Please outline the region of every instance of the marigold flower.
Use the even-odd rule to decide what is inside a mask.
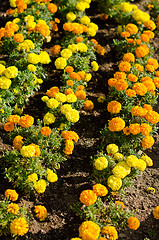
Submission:
[[[20,116],[18,115],[11,115],[7,118],[7,122],[11,122],[11,123],[15,124],[19,123],[20,119]]]
[[[18,195],[16,191],[11,189],[7,189],[5,192],[5,197],[8,198],[10,199],[8,200],[15,201],[18,199]]]
[[[159,77],[155,77],[154,79],[153,77],[153,82],[156,88],[159,88]]]
[[[61,49],[61,46],[59,45],[54,45],[51,49],[51,53],[53,57],[58,56],[59,53]]]
[[[129,228],[135,230],[137,230],[138,229],[140,225],[140,221],[135,217],[131,217],[127,220],[128,226]]]
[[[69,75],[70,78],[76,81],[80,81],[81,79],[80,75],[79,74],[75,72],[71,72]]]
[[[42,127],[40,131],[41,134],[47,136],[49,136],[51,133],[51,129],[48,127]]]
[[[113,155],[118,152],[119,149],[117,145],[115,144],[111,144],[107,145],[106,149],[108,154],[113,154]]]
[[[146,155],[144,155],[139,158],[145,161],[147,166],[152,166],[153,164],[153,162],[151,158],[145,154]]]
[[[134,155],[129,155],[128,157],[127,155],[126,162],[130,167],[136,167],[138,160],[138,158]]]
[[[155,207],[155,209],[153,211],[153,215],[155,219],[159,219],[159,206]]]
[[[148,136],[149,134],[152,130],[152,128],[149,124],[145,123],[141,123],[140,128],[141,132],[143,135]]]
[[[134,24],[130,23],[128,24],[127,24],[125,28],[127,32],[128,32],[132,35],[133,34],[137,34],[138,30],[138,27]]]
[[[91,221],[86,221],[82,223],[79,228],[79,237],[83,238],[81,239],[84,240],[97,240],[99,236],[100,232],[100,227],[95,223]]]
[[[27,128],[33,125],[34,121],[34,118],[32,116],[25,114],[27,115],[21,116],[21,117],[19,121],[20,126],[22,127],[26,127]]]
[[[76,90],[75,93],[76,97],[80,100],[84,100],[86,98],[86,94],[85,91],[81,90]]]
[[[136,64],[134,65],[137,70],[141,72],[145,69],[144,68],[141,64]]]
[[[46,186],[47,185],[45,180],[41,179],[40,180],[34,183],[34,187],[35,189],[38,193],[42,193],[45,192]]]
[[[97,195],[98,196],[102,197],[107,195],[108,194],[108,190],[107,189],[104,185],[100,184],[96,184],[94,185],[93,186],[93,193],[94,191]]]
[[[141,142],[142,146],[144,149],[148,149],[148,148],[152,147],[155,142],[154,138],[151,136],[147,136],[143,138]]]
[[[74,148],[74,144],[72,140],[66,140],[65,143],[65,149],[64,147],[63,152],[67,155],[73,154],[72,153]]]
[[[159,115],[156,111],[150,110],[152,111],[148,111],[145,117],[147,121],[148,121],[153,124],[155,124],[159,122]]]
[[[112,101],[108,103],[107,108],[108,111],[114,114],[115,113],[119,113],[122,107],[122,105],[117,101]]]
[[[58,177],[56,173],[55,173],[50,169],[48,169],[47,172],[47,180],[50,182],[56,182],[58,179]]]
[[[8,132],[11,131],[15,130],[14,129],[14,123],[10,122],[8,122],[4,124],[4,130]]]
[[[101,171],[102,170],[106,168],[107,168],[108,164],[108,160],[104,157],[100,157],[98,158],[94,161],[94,165],[96,169]]]
[[[132,62],[136,61],[135,60],[135,58],[134,54],[130,53],[126,53],[125,55],[124,53],[123,60],[123,61]]]
[[[115,78],[111,78],[108,80],[108,84],[110,87],[114,87],[117,82],[117,79]]]
[[[21,150],[23,141],[22,142],[23,137],[19,135],[15,137],[13,141],[13,145],[19,152]]]
[[[97,62],[96,61],[92,61],[94,62],[91,62],[91,66],[93,71],[98,71],[99,67]]]
[[[80,198],[81,203],[82,203],[87,206],[89,206],[95,203],[97,199],[97,195],[94,191],[90,190],[85,190],[81,192],[80,196],[79,200]]]
[[[108,177],[107,181],[108,187],[112,189],[112,191],[118,191],[121,187],[122,186],[122,182],[121,178],[117,177],[113,175],[112,175]]]
[[[123,133],[126,135],[130,135],[129,127],[125,127],[123,130]]]
[[[121,206],[122,210],[124,210],[125,206],[123,202],[119,201],[115,201],[115,205],[117,205]]]
[[[46,103],[47,107],[52,108],[50,109],[54,109],[58,107],[60,103],[56,100],[56,99],[53,98],[49,99]]]
[[[147,91],[147,87],[142,83],[136,83],[133,85],[133,89],[136,93],[137,94],[141,96],[143,96]]]
[[[127,89],[126,91],[126,95],[130,97],[133,97],[137,94],[136,93],[135,91],[131,89]]]
[[[130,124],[129,129],[130,133],[132,133],[134,135],[139,134],[141,132],[140,125],[141,124],[135,123],[134,124]]]
[[[138,78],[137,76],[131,73],[127,75],[129,76],[128,77],[129,81],[133,82],[137,82]]]
[[[67,66],[65,69],[66,72],[68,73],[72,73],[74,70],[75,69],[71,66]]]
[[[74,123],[78,121],[79,119],[79,112],[77,110],[73,109],[69,110],[71,111],[66,112],[65,116],[68,121]]]
[[[50,2],[47,6],[47,8],[53,15],[56,11],[57,13],[57,6],[55,4],[51,3]]]
[[[143,30],[143,34],[144,34],[148,35],[149,39],[153,39],[154,37],[154,33],[152,31],[148,30],[144,31]]]
[[[17,77],[18,73],[18,68],[14,66],[9,66],[11,67],[6,68],[3,73],[4,73],[7,78],[13,78]]]
[[[50,88],[48,91],[47,89],[46,95],[51,98],[54,98],[57,93],[59,92],[59,88],[57,87],[54,87]]]
[[[109,126],[108,126],[110,131],[120,131],[124,129],[125,125],[125,121],[121,118],[119,117],[118,117],[111,119],[109,122]]]
[[[119,70],[123,72],[129,72],[131,68],[131,64],[130,63],[126,61],[122,61],[119,65]]]
[[[153,31],[156,27],[155,23],[151,20],[146,21],[144,22],[144,26],[150,30]]]
[[[118,161],[122,161],[124,157],[123,154],[122,154],[118,152],[114,154],[114,159]]]
[[[112,169],[112,174],[113,172],[114,176],[121,178],[125,178],[126,176],[130,174],[131,170],[131,166],[130,168],[129,165],[124,161],[120,161],[122,162],[117,163],[115,167]]]
[[[126,31],[122,32],[121,32],[120,36],[121,34],[121,37],[125,38],[130,37],[130,33]]]
[[[20,42],[21,44],[24,40],[24,38],[23,34],[18,33],[14,35],[14,41],[16,42]]]
[[[55,117],[52,113],[47,112],[44,116],[43,120],[45,124],[50,125],[48,124],[53,124],[54,123],[56,118]]]
[[[115,81],[114,86],[118,91],[122,91],[127,89],[128,88],[128,84],[126,80],[118,79],[120,80]]]
[[[36,216],[40,221],[44,221],[47,216],[47,210],[44,206],[40,205],[36,205],[38,206],[35,206],[34,211]]]
[[[7,212],[10,213],[17,214],[17,213],[19,210],[19,205],[14,203],[10,203],[12,204],[9,204],[7,208]]]
[[[20,151],[21,155],[24,157],[34,157],[35,155],[35,150],[34,146],[29,145],[27,146],[23,146]]]
[[[140,38],[141,38],[142,41],[148,43],[150,39],[148,35],[146,34],[141,34]]]
[[[65,58],[61,57],[60,57],[56,59],[54,63],[56,67],[56,69],[64,69],[67,64],[67,62]]]
[[[76,132],[72,131],[62,131],[61,136],[62,134],[62,137],[66,140],[71,140],[77,142],[79,138],[78,134]]]
[[[146,165],[147,166],[145,161],[141,159],[138,159],[138,161],[136,167],[138,170],[143,171],[146,169]]]
[[[152,106],[148,104],[144,104],[143,108],[147,110],[147,112],[152,111],[153,111],[153,110]]]
[[[147,54],[148,56],[149,50],[149,48],[144,44],[136,48],[135,52],[138,58],[145,57]]]
[[[29,175],[28,174],[27,179],[30,183],[31,182],[35,183],[38,179],[38,175],[35,173],[33,173]]]
[[[91,100],[86,100],[84,103],[84,110],[86,111],[90,111],[94,108],[94,104],[93,103]]]
[[[11,234],[18,235],[22,236],[27,233],[29,229],[28,224],[25,218],[21,217],[22,218],[15,219],[11,222],[10,227]]]
[[[106,236],[106,239],[114,240],[118,239],[118,234],[114,226],[105,226],[104,228],[103,226],[102,232],[101,230],[102,235]]]

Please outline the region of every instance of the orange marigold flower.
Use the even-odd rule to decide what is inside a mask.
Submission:
[[[97,199],[97,195],[94,191],[90,190],[85,190],[81,192],[79,200],[82,201],[80,202],[87,206],[89,206],[95,203]]]
[[[78,134],[76,132],[72,131],[62,131],[61,136],[62,134],[62,137],[66,140],[71,140],[75,142],[77,142],[79,138]]]
[[[59,93],[59,88],[57,87],[54,87],[50,88],[48,91],[47,89],[46,95],[51,98],[54,98],[57,93]]]
[[[53,15],[56,11],[57,13],[57,6],[54,4],[53,3],[49,3],[47,7],[47,8]]]
[[[20,116],[18,115],[11,115],[7,118],[7,122],[11,122],[11,123],[15,124],[19,123],[20,119]]]
[[[145,69],[144,68],[141,64],[136,64],[134,65],[137,70],[141,72]]]
[[[141,38],[142,41],[148,43],[150,40],[149,36],[146,34],[141,34],[140,38]]]
[[[123,60],[123,61],[132,62],[136,61],[135,60],[135,58],[134,54],[130,53],[126,53],[125,55],[124,53]]]
[[[97,184],[93,185],[93,193],[94,191],[97,195],[98,196],[102,197],[107,195],[108,194],[108,190],[104,185],[100,184]]]
[[[117,82],[117,79],[113,78],[111,78],[108,80],[108,84],[110,87],[114,87],[116,82]]]
[[[48,127],[42,127],[40,131],[41,134],[47,136],[49,136],[51,133],[51,129]]]
[[[156,77],[159,77],[159,71],[156,71],[155,74]]]
[[[55,56],[59,56],[58,55],[61,49],[61,46],[59,45],[54,45],[51,49],[51,53],[53,57]]]
[[[18,195],[16,191],[11,189],[7,189],[5,192],[5,197],[8,198],[10,199],[8,200],[15,201],[18,199]]]
[[[156,88],[154,82],[150,80],[146,80],[142,82],[146,87],[147,89],[147,91],[152,92],[154,92]]]
[[[147,91],[147,87],[142,83],[136,83],[133,85],[133,89],[136,93],[137,94],[141,96],[143,96]]]
[[[141,131],[141,132],[143,135],[148,136],[149,134],[152,130],[152,128],[149,124],[145,123],[141,123],[140,127]]]
[[[82,78],[80,79],[85,80],[86,73],[84,72],[86,71],[78,71],[77,74]]]
[[[125,206],[123,202],[121,201],[115,201],[115,205],[118,205],[122,207],[122,210],[124,210]]]
[[[86,221],[82,223],[79,228],[79,237],[83,238],[81,239],[84,240],[97,240],[99,236],[100,232],[100,228],[97,224],[92,221]]]
[[[122,105],[117,101],[112,101],[110,102],[109,102],[107,106],[107,110],[112,113],[119,113],[121,109]]]
[[[131,111],[132,115],[137,116],[143,117],[147,114],[147,110],[146,109],[139,106],[134,106],[136,107],[131,108]]]
[[[23,43],[22,42],[24,41],[24,37],[22,33],[21,35],[20,32],[18,35],[18,33],[14,35],[14,41],[17,42]]]
[[[112,118],[109,122],[109,130],[112,131],[119,131],[123,130],[125,126],[125,122],[122,118],[118,117],[114,117],[116,118]]]
[[[132,35],[133,34],[137,34],[138,30],[138,28],[135,24],[129,23],[128,25],[127,23],[125,30],[126,28],[126,31],[130,33]]]
[[[7,212],[10,213],[17,214],[18,210],[19,212],[19,208],[18,204],[12,203],[10,204],[9,204],[7,208]]]
[[[115,88],[119,91],[126,90],[128,88],[128,84],[127,81],[120,79],[116,81],[114,85]]]
[[[68,73],[72,73],[74,70],[75,69],[71,66],[67,66],[65,69],[66,72]]]
[[[26,127],[27,128],[33,125],[34,121],[34,118],[33,117],[29,115],[24,115],[26,116],[21,116],[19,123],[21,127]]]
[[[76,40],[77,44],[78,43],[83,41],[83,37],[77,37]]]
[[[144,149],[148,149],[148,148],[152,147],[155,142],[154,138],[151,136],[147,136],[143,138],[141,142],[142,146]]]
[[[134,135],[139,134],[141,130],[140,129],[140,124],[136,123],[132,124],[130,124],[129,129],[130,133],[132,133]]]
[[[154,72],[155,70],[154,66],[153,66],[149,64],[148,63],[145,67],[146,70],[150,72]]]
[[[28,224],[25,218],[21,217],[17,219],[15,219],[13,220],[10,225],[10,230],[11,234],[22,236],[28,232],[29,228]]]
[[[137,56],[137,57],[141,58],[142,57],[146,57],[144,56],[148,55],[149,51],[149,48],[144,44],[136,48],[135,52]]]
[[[144,26],[150,30],[153,31],[156,27],[155,23],[151,20],[146,21],[144,22]]]
[[[124,134],[126,135],[130,135],[129,127],[125,127],[123,130]]]
[[[71,72],[69,75],[71,79],[78,81],[82,80],[81,79],[81,78],[78,73],[75,72]]]
[[[137,94],[136,93],[135,91],[131,89],[127,89],[126,91],[126,95],[130,97],[133,97]]]
[[[145,117],[147,121],[148,121],[153,124],[157,124],[159,121],[159,115],[156,111],[150,110],[152,111],[148,111]]]
[[[75,91],[75,93],[76,97],[80,100],[84,100],[86,98],[86,94],[85,91],[81,90],[79,90]]]
[[[0,28],[0,40],[3,36],[4,38],[5,28]]]
[[[130,63],[126,61],[122,61],[119,65],[119,70],[123,72],[129,72],[131,68],[131,64]]]
[[[153,111],[153,110],[152,106],[148,104],[144,104],[143,108],[147,110],[149,113],[149,111]]]
[[[78,90],[83,90],[85,88],[84,85],[80,85],[78,86],[77,87]]]
[[[95,46],[98,44],[98,41],[94,39],[91,39],[91,42],[93,42]]]
[[[143,76],[140,80],[141,83],[148,80],[151,81],[153,81],[151,80],[153,79],[148,76],[144,77]]]
[[[117,240],[118,238],[118,234],[114,226],[107,226],[103,227],[103,228],[101,232],[103,236],[104,235],[106,238],[107,239],[113,240]]]
[[[35,29],[37,31],[43,36],[45,37],[50,35],[50,33],[49,26],[45,24],[36,24]]]
[[[67,80],[66,83],[68,86],[73,86],[74,85],[74,81],[72,80]]]
[[[19,152],[21,150],[23,141],[22,142],[23,137],[19,135],[15,137],[13,141],[13,145]]]
[[[100,16],[100,20],[104,21],[108,19],[108,15],[104,13],[101,13]]]
[[[152,65],[153,66],[155,70],[159,67],[159,63],[158,63],[157,59],[149,58],[147,62],[148,65]]]
[[[35,206],[34,211],[36,215],[36,216],[40,221],[44,221],[47,216],[47,210],[44,206],[40,205],[36,205],[38,206]]]
[[[28,145],[31,146],[33,146],[35,150],[35,155],[36,157],[40,156],[41,153],[40,148],[38,145],[31,143],[33,144]]]
[[[153,84],[154,83],[156,88],[159,88],[159,77],[155,77],[153,80]]]
[[[137,82],[138,78],[137,76],[131,73],[127,75],[129,76],[128,77],[129,81],[133,82]]]
[[[127,220],[128,226],[129,228],[135,230],[137,230],[138,229],[140,225],[140,221],[135,217],[131,217]]]
[[[121,33],[121,37],[125,38],[130,37],[130,33],[126,31],[125,31]]]
[[[134,40],[130,38],[128,38],[126,39],[127,43],[132,44],[134,43]]]
[[[153,211],[153,215],[155,219],[159,219],[159,206],[155,207],[155,209]]]
[[[69,89],[66,89],[64,93],[65,95],[74,94],[74,92],[71,88],[67,88]],[[70,81],[71,81],[71,80],[70,79]]]
[[[94,108],[94,104],[93,103],[91,100],[86,100],[84,103],[84,110],[86,111],[90,111]]]
[[[74,144],[72,140],[66,140],[65,143],[65,149],[64,147],[63,152],[67,155],[73,154],[72,153],[74,148]]]
[[[63,24],[63,28],[66,32],[67,31],[71,32],[73,30],[73,26],[71,22],[66,22],[68,23]]]
[[[4,124],[4,130],[7,131],[13,131],[14,129],[14,123],[10,122],[8,122]]]
[[[154,37],[154,33],[152,31],[148,30],[144,31],[143,30],[143,34],[144,34],[148,35],[149,39],[153,39]]]
[[[126,75],[125,72],[121,72],[117,71],[116,73],[115,71],[114,78],[119,80],[120,79],[125,80],[126,79]]]
[[[105,50],[104,47],[103,47],[99,44],[97,44],[94,49],[95,49],[98,54],[103,55],[105,54]]]
[[[14,11],[13,10],[11,7],[10,9],[6,10],[6,14],[11,15],[12,15]]]

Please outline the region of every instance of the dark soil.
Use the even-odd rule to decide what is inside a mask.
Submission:
[[[101,104],[97,102],[97,98],[101,95],[107,95],[107,80],[111,77],[117,69],[117,65],[119,60],[116,56],[116,52],[112,47],[113,37],[114,39],[117,25],[109,20],[102,22],[99,18],[100,13],[97,9],[97,5],[94,1],[91,6],[91,10],[88,10],[88,16],[90,16],[92,21],[98,24],[99,30],[95,38],[101,45],[105,48],[106,52],[104,56],[97,56],[97,61],[100,66],[99,71],[94,74],[92,79],[87,88],[87,95],[89,99],[93,101],[95,106],[93,112],[80,111],[80,121],[72,129],[78,133],[80,140],[76,143],[74,152],[67,161],[61,164],[61,168],[57,172],[59,179],[56,183],[50,184],[47,188],[44,194],[30,197],[24,194],[20,194],[19,202],[29,208],[31,213],[34,205],[38,203],[42,204],[47,208],[48,214],[46,221],[40,222],[33,218],[31,221],[29,231],[27,235],[17,239],[44,240],[68,240],[74,237],[78,237],[78,228],[82,221],[79,217],[76,216],[70,208],[70,206],[78,201],[81,191],[85,189],[90,189],[94,182],[89,178],[92,172],[90,157],[97,153],[97,146],[100,145],[100,131],[107,122],[108,116],[105,104]],[[134,181],[133,188],[127,189],[124,196],[121,196],[125,204],[131,211],[135,212],[141,223],[140,228],[136,231],[132,231],[128,229],[124,230],[119,233],[119,240],[144,240],[146,237],[151,240],[159,240],[159,234],[158,221],[153,218],[152,212],[159,203],[159,143],[157,134],[156,139],[156,143],[152,150],[146,153],[153,159],[154,163],[153,167],[145,169],[147,170]],[[41,102],[40,98],[47,88],[51,87],[57,83],[49,81],[47,85],[43,85],[40,90],[34,97],[30,99],[29,103],[23,111],[30,114],[36,117],[40,116],[41,112],[39,105]],[[4,131],[1,128],[0,143],[0,157],[2,157],[6,150],[12,148]],[[5,23],[9,19],[4,12],[9,6],[8,1],[1,1],[3,2],[0,6],[1,10],[0,17],[0,22],[3,27]],[[1,177],[1,182],[0,197],[4,196],[4,191],[12,185]],[[147,187],[154,187],[156,190],[155,194],[146,192]],[[154,46],[159,48],[159,36],[154,39]],[[54,70],[51,77],[57,79],[58,72]],[[11,240],[10,236],[2,239]],[[140,7],[140,2],[137,3]],[[53,41],[52,46],[55,45]]]

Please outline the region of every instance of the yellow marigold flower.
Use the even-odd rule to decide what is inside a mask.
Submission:
[[[74,144],[72,140],[66,140],[65,143],[65,149],[64,147],[63,152],[67,155],[73,154],[72,153],[74,148]]]
[[[145,161],[147,166],[152,166],[153,164],[153,162],[151,158],[145,154],[146,155],[144,155],[139,158]]]
[[[72,103],[77,101],[77,98],[75,94],[69,94],[66,96],[66,100],[68,103]]]
[[[24,157],[34,157],[35,155],[35,150],[34,146],[29,145],[27,146],[23,146],[20,151],[21,155]]]
[[[27,67],[28,70],[32,72],[35,72],[37,69],[35,65],[31,64],[30,63]]]
[[[90,81],[92,77],[91,73],[88,73],[87,75],[86,73],[85,80],[83,81],[88,82]]]
[[[124,161],[120,161],[122,162],[117,163],[115,167],[113,168],[112,172],[114,175],[115,176],[120,178],[124,178],[128,175],[129,175],[131,171],[131,167],[129,167],[129,165]]]
[[[67,20],[72,22],[73,21],[76,19],[76,15],[72,12],[70,12],[66,14],[66,18]]]
[[[36,183],[34,182],[38,181],[38,175],[35,173],[28,175],[27,178],[28,181],[31,182]]]
[[[47,185],[45,180],[44,179],[40,179],[40,180],[34,183],[34,187],[37,192],[40,193],[41,193],[45,192],[46,186]]]
[[[48,64],[52,61],[51,60],[48,53],[45,51],[40,51],[39,58],[41,60],[39,60],[41,64]]]
[[[128,32],[132,35],[133,34],[137,34],[138,30],[138,27],[134,24],[130,23],[128,24],[127,24],[125,28],[127,32]]]
[[[153,124],[155,124],[159,122],[159,115],[156,111],[150,110],[152,111],[148,111],[145,117],[147,121],[148,121]]]
[[[128,226],[129,228],[135,230],[137,230],[138,229],[140,225],[140,221],[135,217],[131,217],[127,220]]]
[[[35,64],[39,63],[39,55],[38,55],[34,53],[29,53],[27,57],[27,61],[30,63]]]
[[[19,135],[15,137],[13,141],[13,145],[19,152],[21,150],[23,141],[22,142],[23,137]]]
[[[44,102],[46,102],[50,99],[46,96],[44,96],[40,99]]]
[[[82,52],[83,53],[87,51],[88,49],[87,45],[85,43],[79,42],[77,45],[78,51]]]
[[[54,63],[55,63],[56,69],[64,69],[67,64],[67,62],[65,58],[61,57],[60,57],[56,59]]]
[[[109,178],[107,180],[108,187],[112,189],[112,191],[117,191],[121,188],[122,184],[122,182],[121,178],[117,177],[113,175],[109,176]]]
[[[96,201],[97,199],[97,195],[94,191],[90,190],[85,190],[81,192],[80,196],[79,200],[80,198],[81,203],[82,203],[87,206],[93,205]]]
[[[12,201],[16,201],[18,199],[18,195],[16,191],[11,189],[7,189],[5,192],[5,197]]]
[[[97,195],[98,196],[102,197],[107,195],[108,194],[108,190],[104,185],[100,184],[97,184],[93,185],[93,193],[94,191]]]
[[[84,110],[86,111],[90,111],[94,108],[94,104],[93,103],[91,100],[86,100],[84,103]]]
[[[140,125],[141,124],[135,123],[134,124],[130,124],[129,129],[130,133],[132,133],[134,135],[139,134],[141,132]]]
[[[127,2],[122,2],[119,6],[119,10],[120,10],[125,13],[129,13],[133,10],[132,9],[131,5]]]
[[[19,205],[14,203],[10,203],[12,204],[9,204],[7,208],[7,212],[10,213],[17,214],[17,213],[19,210]]]
[[[107,168],[108,164],[108,160],[104,157],[100,157],[98,158],[94,161],[94,165],[96,169],[101,171],[102,170],[106,168]]]
[[[134,155],[129,155],[126,159],[126,163],[131,167],[136,167],[138,160],[138,158]]]
[[[122,154],[118,152],[114,154],[114,159],[118,161],[122,161],[124,157],[123,154]]]
[[[114,114],[115,113],[119,113],[122,107],[122,105],[117,101],[112,101],[108,103],[107,108],[108,111]]]
[[[153,215],[155,219],[159,219],[159,206],[155,207],[155,209],[153,211]]]
[[[5,70],[5,66],[4,65],[0,63],[0,75],[3,74],[4,70]]]
[[[40,221],[44,221],[47,216],[47,210],[44,206],[40,205],[36,205],[38,206],[35,206],[34,211],[36,216]]]
[[[92,70],[94,71],[98,71],[99,67],[96,61],[92,61],[94,62],[91,62]]]
[[[50,182],[56,182],[58,179],[58,177],[56,173],[55,173],[50,169],[48,169],[47,172],[47,180]]]
[[[95,223],[91,221],[86,221],[82,223],[79,228],[79,237],[83,238],[81,239],[84,240],[97,240],[99,236],[100,232],[100,227]]]
[[[55,96],[55,98],[58,102],[62,102],[62,103],[66,102],[67,98],[65,94],[61,93],[57,93]]]
[[[125,122],[122,118],[118,117],[114,118],[112,118],[109,122],[109,126],[108,126],[110,131],[119,131],[123,130],[125,126]]]
[[[7,78],[13,78],[17,77],[18,73],[18,68],[14,66],[13,66],[6,68],[3,73],[4,73]]]
[[[21,117],[19,121],[20,126],[22,127],[26,127],[27,128],[33,125],[34,121],[34,118],[32,116],[25,114],[27,115],[21,116]]]
[[[65,116],[68,121],[74,123],[78,121],[79,119],[79,112],[77,110],[73,109],[69,110],[71,111],[66,112]]]
[[[50,125],[48,124],[53,124],[54,123],[56,118],[55,117],[52,113],[47,112],[44,116],[43,121],[45,124]]]
[[[48,107],[52,109],[54,109],[58,107],[59,105],[59,103],[56,99],[53,98],[49,99],[46,103],[47,107]]]
[[[118,234],[114,226],[105,226],[104,228],[103,226],[102,232],[101,230],[102,235],[106,236],[106,239],[114,240],[118,239]]]
[[[21,217],[22,218],[15,219],[11,222],[10,227],[11,234],[18,235],[22,236],[27,233],[29,229],[28,224],[25,218]]]
[[[146,165],[147,166],[145,161],[140,158],[140,160],[139,158],[136,166],[136,167],[138,170],[143,171],[146,169]]]
[[[80,18],[80,21],[81,23],[86,25],[90,23],[90,18],[88,16],[84,16]]]
[[[4,76],[1,76],[0,79],[0,88],[3,89],[8,89],[10,86],[12,82],[10,79]]]
[[[28,39],[26,40],[24,40],[24,42],[19,44],[17,47],[17,50],[20,51],[25,50],[26,52],[30,52],[31,49],[32,51],[35,47],[34,43],[30,40]]]
[[[123,202],[119,201],[115,201],[115,205],[121,206],[122,210],[124,210],[125,206]]]
[[[124,61],[131,62],[135,62],[135,58],[134,54],[130,53],[126,53],[125,55],[124,53],[123,60]]]
[[[142,146],[144,149],[148,149],[148,148],[152,147],[155,142],[154,138],[151,136],[147,136],[143,138],[141,142]]]
[[[90,27],[89,27],[87,31],[87,35],[93,37],[96,35],[96,30],[94,28]]]
[[[62,57],[66,59],[66,60],[70,58],[72,55],[72,51],[69,49],[64,49],[60,52],[61,56]]]
[[[137,94],[141,96],[143,96],[147,91],[147,87],[142,83],[136,83],[133,85],[133,89],[136,93]]]
[[[73,109],[72,108],[71,104],[66,104],[62,105],[60,109],[62,114],[66,115],[65,114],[69,111]]]
[[[111,144],[107,145],[106,149],[108,154],[113,154],[113,155],[118,152],[119,149],[117,145],[115,144]]]

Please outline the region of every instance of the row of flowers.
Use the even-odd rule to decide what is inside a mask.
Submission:
[[[155,141],[152,135],[157,131],[156,125],[159,121],[159,114],[151,108],[157,102],[159,75],[158,69],[159,65],[157,59],[153,58],[154,53],[154,49],[151,44],[151,40],[154,36],[153,30],[155,30],[156,26],[154,21],[150,20],[150,15],[138,9],[136,5],[126,2],[118,3],[118,7],[110,1],[99,1],[102,6],[102,10],[107,8],[107,13],[121,23],[123,21],[125,25],[119,25],[117,31],[118,39],[114,40],[114,44],[118,53],[118,57],[122,58],[118,66],[120,71],[115,72],[113,78],[108,79],[109,91],[109,95],[107,99],[107,110],[110,114],[111,118],[102,133],[102,141],[101,150],[93,159],[92,164],[94,168],[93,173],[93,177],[97,183],[92,189],[85,190],[80,194],[79,203],[74,205],[73,209],[84,221],[79,228],[79,237],[72,238],[71,240],[82,239],[82,240],[113,239],[118,239],[118,233],[116,229],[120,230],[127,226],[131,229],[136,230],[140,227],[140,221],[125,206],[121,200],[125,188],[131,186],[135,177],[149,166],[153,165],[152,159],[144,153],[145,150],[151,148]],[[153,212],[154,218],[159,219],[159,207],[157,206]],[[102,15],[102,19],[109,17]],[[103,5],[105,2],[107,6]]]
[[[60,167],[61,162],[67,160],[67,158],[72,152],[74,148],[74,142],[77,142],[79,137],[74,131],[69,130],[72,124],[76,123],[79,119],[79,114],[78,109],[84,106],[84,110],[91,110],[94,106],[92,102],[86,99],[86,94],[85,87],[92,76],[89,72],[92,67],[93,72],[98,70],[98,65],[95,60],[95,51],[104,55],[104,49],[99,45],[95,48],[94,40],[90,41],[88,38],[95,35],[98,28],[96,24],[92,23],[88,17],[84,13],[85,8],[89,8],[89,1],[78,1],[71,3],[67,9],[68,13],[63,18],[64,23],[63,28],[65,32],[65,36],[61,45],[56,45],[51,48],[51,54],[56,59],[54,63],[56,68],[62,73],[63,69],[62,79],[63,87],[54,86],[47,90],[45,95],[40,99],[47,105],[44,109],[43,119],[34,124],[35,119],[28,114],[22,115],[19,106],[23,106],[24,102],[22,102],[21,97],[28,99],[29,95],[24,90],[30,91],[30,85],[35,77],[36,84],[38,82],[37,73],[44,78],[43,68],[41,67],[40,63],[48,64],[51,60],[48,53],[41,50],[43,40],[50,41],[50,27],[54,31],[58,30],[57,24],[60,20],[51,21],[50,12],[53,14],[57,11],[57,6],[47,1],[27,1],[19,0],[9,2],[14,9],[9,9],[6,13],[11,14],[15,17],[13,21],[6,24],[5,28],[1,28],[2,37],[1,48],[2,52],[8,54],[7,58],[8,63],[2,62],[2,81],[6,71],[9,72],[8,79],[14,78],[15,85],[12,90],[13,83],[1,88],[3,92],[2,110],[3,120],[8,120],[4,125],[4,130],[8,132],[8,136],[13,142],[13,150],[7,151],[2,160],[2,169],[5,176],[13,183],[14,187],[24,190],[29,194],[35,190],[38,193],[44,193],[47,185],[51,182],[55,182],[58,178],[56,172]],[[18,205],[10,205],[11,218],[4,210],[3,215],[6,224],[1,224],[1,234],[5,234],[9,233],[22,236],[28,232],[28,223],[24,219],[24,215],[17,215],[18,209]],[[47,210],[42,206],[36,206],[35,212],[41,221],[47,217]],[[13,98],[13,102],[17,104],[13,115],[9,115],[13,111],[11,103],[7,98],[10,92],[16,93],[19,98]],[[16,194],[14,190],[8,189],[9,194],[5,193],[5,196],[12,200],[12,197]],[[21,31],[15,34],[14,25]],[[20,75],[20,72],[26,73],[25,78]],[[75,13],[69,12],[69,8],[74,9]],[[10,112],[5,109],[6,106],[10,106]],[[28,86],[25,79],[29,79],[29,85]],[[10,26],[9,30],[6,34],[7,28],[6,26]],[[3,203],[7,206],[8,202],[3,201]],[[63,11],[62,1],[60,7]],[[5,83],[10,80],[5,79]],[[72,23],[76,18],[76,22]],[[18,88],[21,87],[21,92]],[[11,64],[12,66],[6,67]]]

